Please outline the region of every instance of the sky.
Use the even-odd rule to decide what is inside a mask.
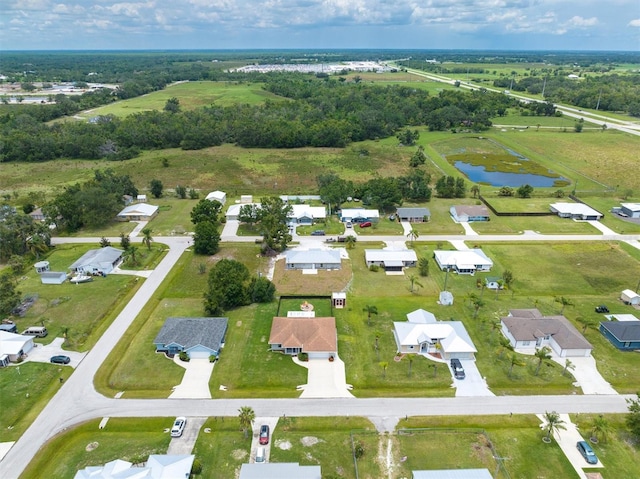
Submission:
[[[640,0],[304,0],[151,0],[126,2],[111,0],[0,0],[0,50],[95,50],[184,49],[268,49],[282,48],[319,49],[347,48],[414,49],[569,50],[611,50],[640,51]]]

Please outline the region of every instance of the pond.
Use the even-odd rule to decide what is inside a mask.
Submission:
[[[486,166],[482,165],[475,166],[469,163],[462,161],[457,161],[453,163],[457,169],[466,175],[471,181],[492,186],[501,186],[518,187],[527,184],[533,187],[561,187],[570,183],[567,179],[558,175],[552,177],[529,173],[516,173],[496,171],[487,171]]]

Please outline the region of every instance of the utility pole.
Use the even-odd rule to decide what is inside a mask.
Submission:
[[[543,98],[544,98],[546,86],[546,82],[547,78],[545,76],[543,84],[542,94],[541,94]]]
[[[599,108],[601,97],[602,89],[600,89],[599,96],[597,102],[597,103],[595,110],[596,108],[596,112]]]

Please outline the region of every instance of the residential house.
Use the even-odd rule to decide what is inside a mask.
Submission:
[[[630,218],[640,218],[640,203],[621,203],[621,212],[628,216]]]
[[[249,203],[238,203],[230,205],[226,213],[226,217],[227,221],[238,221],[240,213],[241,208],[245,206],[250,205],[256,208],[260,208],[262,204],[258,203],[247,202]]]
[[[290,270],[297,269],[309,269],[313,270],[322,269],[326,270],[335,269],[341,269],[341,258],[340,251],[333,249],[311,249],[309,250],[290,250],[286,252],[286,269]]]
[[[456,205],[450,207],[450,214],[456,222],[467,222],[490,221],[490,214],[488,208],[484,205]]]
[[[122,260],[122,256],[125,251],[109,246],[102,248],[89,250],[79,259],[70,266],[71,273],[88,274],[86,275],[100,274],[105,275],[111,273]]]
[[[348,222],[356,223],[371,222],[379,222],[379,211],[374,209],[367,209],[357,208],[355,209],[342,209],[339,213],[340,221],[345,223]]]
[[[493,479],[489,469],[451,469],[449,470],[422,470],[412,471],[412,479]]]
[[[219,202],[223,205],[225,205],[226,201],[226,193],[218,190],[211,192],[207,195],[205,199],[212,201],[214,200]]]
[[[227,329],[228,318],[195,317],[191,318],[185,317],[168,317],[154,341],[156,351],[172,356],[185,351],[190,359],[206,359],[212,356],[219,356],[223,344]]]
[[[130,195],[126,194],[122,196],[122,200],[123,200],[125,206],[127,206],[133,203],[133,197]]]
[[[509,316],[501,318],[501,328],[504,335],[515,349],[523,350],[533,353],[536,349],[546,346],[550,347],[559,357],[585,357],[590,356],[593,347],[564,316],[545,316],[537,309],[509,310]]]
[[[560,203],[549,204],[551,212],[555,213],[562,218],[568,218],[582,220],[598,220],[603,216],[601,213],[585,204],[579,203]]]
[[[40,261],[34,264],[37,273],[40,274],[46,272],[50,270],[50,263],[47,261]]]
[[[120,221],[150,221],[158,214],[159,208],[158,206],[152,205],[145,203],[140,203],[136,204],[132,204],[126,207],[118,213],[117,218]]]
[[[145,194],[138,194],[136,198],[136,201],[139,203],[143,203],[147,201],[147,195]]]
[[[176,479],[189,478],[195,457],[194,455],[150,455],[144,466],[134,465],[130,462],[118,459],[107,463],[103,466],[89,466],[77,472],[73,479]]]
[[[480,248],[468,250],[434,250],[434,258],[440,269],[444,271],[448,270],[453,271],[459,274],[468,274],[472,275],[476,272],[481,272],[490,271],[494,263]]]
[[[309,359],[325,359],[337,354],[337,333],[335,317],[274,317],[269,338],[269,346],[272,351],[278,351],[290,355],[295,355],[307,352]]]
[[[39,207],[35,209],[28,215],[35,221],[43,221],[45,220],[45,216],[41,208]]]
[[[289,206],[291,206],[292,210],[289,215],[289,223],[292,224],[311,225],[318,221],[324,222],[326,219],[326,208],[323,206],[311,206],[303,204],[294,204]]]
[[[600,332],[618,349],[626,351],[640,350],[640,321],[607,321],[600,323],[599,328]]]
[[[375,265],[382,267],[386,272],[399,271],[403,271],[403,268],[410,267],[415,267],[417,264],[417,256],[414,250],[411,250],[365,249],[365,260],[368,267]]]
[[[640,305],[640,294],[637,293],[629,289],[622,291],[620,298],[622,302],[628,305]]]
[[[458,321],[437,321],[433,313],[420,309],[407,314],[407,322],[394,322],[394,335],[398,353],[439,354],[444,359],[448,360],[453,358],[464,359],[473,359],[476,349],[462,322]]]
[[[397,208],[396,214],[400,221],[413,223],[426,222],[430,221],[430,211],[428,208],[420,207],[406,207],[402,208]]]
[[[242,464],[239,475],[239,479],[322,479],[321,466],[317,465],[308,465],[302,466],[297,463],[260,463]]]
[[[5,366],[10,362],[18,362],[21,358],[29,353],[34,347],[34,337],[32,336],[22,335],[0,330],[0,365]]]

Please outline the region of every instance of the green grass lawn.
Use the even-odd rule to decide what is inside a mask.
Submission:
[[[522,116],[518,110],[510,109],[507,115],[500,117],[496,117],[492,119],[493,125],[520,126],[524,126],[535,131],[545,130],[550,128],[559,129],[565,129],[572,131],[575,125],[575,119],[565,116],[555,117],[557,116]]]

